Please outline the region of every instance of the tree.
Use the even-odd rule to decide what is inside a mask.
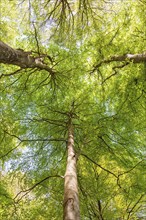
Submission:
[[[102,1],[95,3],[95,1],[40,1],[38,5],[35,1],[10,1],[8,6],[6,1],[1,2],[2,12],[2,22],[0,48],[0,61],[1,65],[0,74],[2,96],[1,97],[1,145],[0,156],[2,163],[2,172],[1,177],[2,183],[0,187],[1,201],[0,213],[2,219],[63,219],[67,220],[74,219],[144,219],[146,215],[145,210],[146,189],[145,184],[145,139],[144,135],[145,123],[145,64],[146,60],[145,47],[145,1],[132,1],[125,4],[120,1]]]

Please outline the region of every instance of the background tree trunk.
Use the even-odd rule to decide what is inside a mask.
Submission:
[[[74,140],[73,127],[70,120],[70,122],[68,132],[68,138],[67,149],[68,153],[67,158],[67,163],[65,175],[64,194],[64,206],[63,204],[64,211],[64,215],[63,219],[66,220],[80,220],[79,202],[78,193],[78,188],[77,175],[76,166],[77,160],[74,149]]]

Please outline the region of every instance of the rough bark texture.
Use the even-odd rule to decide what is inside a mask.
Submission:
[[[128,54],[119,56],[115,56],[111,57],[112,58],[108,61],[112,60],[110,61],[127,61],[125,60],[129,61],[127,60],[132,61],[135,63],[139,63],[144,62],[146,61],[146,53],[142,53],[144,54]]]
[[[31,55],[31,52],[26,52],[20,49],[14,49],[12,48],[8,45],[1,41],[0,42],[0,63],[9,64],[15,65],[20,67],[23,68],[36,68],[48,71],[50,74],[54,74],[53,70],[45,64],[44,65],[43,61],[41,57],[35,57]]]
[[[94,67],[93,72],[101,66],[103,65],[101,64],[107,64],[113,62],[126,62],[141,63],[145,63],[146,61],[146,53],[141,53],[143,54],[129,54],[121,55],[117,56],[119,55],[112,56],[108,59],[105,59],[100,62],[96,65]]]
[[[80,220],[79,204],[78,191],[78,185],[77,178],[76,165],[77,161],[74,149],[74,141],[73,128],[71,124],[70,124],[68,133],[68,141],[67,148],[68,152],[67,161],[67,165],[65,175],[64,194],[64,215],[63,219],[66,220]]]

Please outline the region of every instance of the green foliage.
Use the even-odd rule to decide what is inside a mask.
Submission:
[[[146,215],[145,210],[146,175],[145,124],[145,76],[143,63],[136,64],[131,62],[124,66],[119,66],[125,62],[116,62],[104,63],[93,73],[93,68],[100,62],[112,56],[130,53],[141,53],[146,50],[145,45],[145,4],[140,1],[126,1],[126,5],[123,1],[38,1],[17,1],[1,2],[2,20],[0,32],[3,41],[15,48],[21,48],[27,51],[32,51],[32,56],[45,55],[44,62],[56,72],[53,76],[45,70],[33,69],[22,69],[17,73],[18,67],[1,64],[0,75],[5,74],[0,78],[1,98],[1,109],[0,138],[1,142],[0,157],[2,164],[2,181],[0,187],[0,219],[29,220],[62,219],[63,189],[63,177],[66,165],[66,146],[68,126],[68,114],[72,109],[75,140],[75,149],[78,156],[78,172],[81,219],[99,219],[103,218],[108,220],[145,219]],[[46,57],[50,56],[52,60]]]

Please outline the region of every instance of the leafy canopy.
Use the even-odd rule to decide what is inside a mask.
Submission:
[[[0,69],[1,107],[1,121],[0,125],[1,135],[1,143],[0,156],[1,160],[0,215],[1,219],[27,219],[31,220],[62,219],[63,178],[66,164],[66,146],[68,127],[68,114],[71,110],[74,102],[73,119],[76,153],[78,157],[78,174],[81,216],[82,219],[144,219],[146,215],[145,208],[146,177],[145,148],[145,94],[146,68],[144,62],[136,63],[125,60],[121,62],[102,62],[113,56],[142,53],[146,50],[145,37],[146,30],[145,21],[145,1],[89,1],[78,0],[74,1],[59,0],[53,1],[10,1],[2,0],[1,5],[1,39],[12,47],[32,51],[33,56],[45,55],[42,61],[56,72],[52,75],[45,70],[40,70],[36,68],[21,69],[17,66],[2,64]],[[99,68],[94,68],[99,64]]]

